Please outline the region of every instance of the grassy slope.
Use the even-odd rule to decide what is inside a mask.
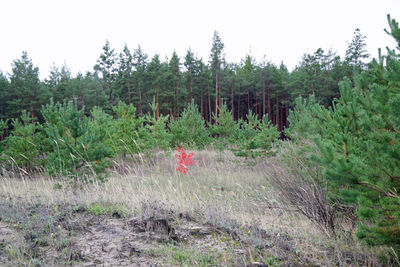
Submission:
[[[236,158],[228,152],[222,154],[214,151],[194,151],[196,165],[185,175],[176,172],[174,155],[159,155],[147,163],[118,163],[112,172],[109,180],[105,183],[81,185],[78,189],[62,179],[48,179],[44,177],[33,179],[0,178],[0,213],[2,221],[0,228],[7,233],[19,231],[20,235],[8,234],[0,243],[0,261],[8,265],[21,264],[103,264],[116,265],[128,264],[197,265],[247,265],[261,263],[272,265],[286,265],[292,263],[296,265],[358,265],[377,264],[375,256],[370,256],[371,252],[349,243],[332,240],[306,219],[289,207],[280,203],[277,192],[269,186],[268,178],[283,170],[275,158],[263,159],[249,166],[249,162]]]

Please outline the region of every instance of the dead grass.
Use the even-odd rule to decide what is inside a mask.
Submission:
[[[331,239],[310,221],[295,211],[293,207],[282,204],[278,197],[278,193],[269,185],[269,178],[283,168],[275,159],[263,159],[249,167],[247,160],[237,158],[229,152],[203,151],[194,151],[195,166],[185,175],[175,172],[175,155],[157,154],[153,159],[146,161],[119,163],[110,174],[110,178],[104,183],[81,184],[78,188],[70,184],[68,180],[42,177],[37,179],[26,179],[4,178],[0,179],[0,195],[30,203],[37,202],[50,206],[62,205],[90,207],[99,203],[123,207],[128,210],[134,218],[147,218],[164,211],[191,217],[199,222],[223,228],[240,235],[240,247],[245,251],[247,262],[268,261],[284,264],[294,263],[302,265],[378,265],[377,257],[371,251],[359,245],[350,247],[341,241]],[[177,253],[192,251],[194,247],[188,248],[177,247]],[[206,254],[196,252],[197,257],[202,258]]]

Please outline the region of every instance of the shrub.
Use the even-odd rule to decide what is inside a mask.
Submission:
[[[41,148],[42,138],[38,130],[38,125],[31,116],[29,112],[22,112],[21,119],[13,119],[11,123],[13,130],[9,136],[4,141],[6,148],[4,152],[5,155],[4,160],[6,165],[10,166],[14,166],[29,172],[30,171],[38,170],[43,164],[44,160],[41,156],[42,154]]]
[[[152,111],[152,115],[146,115],[145,118],[146,125],[145,126],[148,132],[145,140],[147,149],[150,150],[154,148],[158,148],[165,151],[169,149],[171,145],[172,134],[167,130],[167,124],[169,116],[160,115],[157,119],[156,114],[156,105],[154,100],[150,106]]]
[[[344,219],[344,214],[340,212],[342,210],[338,204],[330,202],[328,188],[326,182],[323,178],[323,172],[320,166],[309,158],[312,153],[317,153],[316,145],[308,144],[297,145],[292,143],[284,142],[281,147],[277,159],[275,171],[270,177],[271,185],[277,189],[280,197],[283,202],[291,206],[317,225],[324,232],[329,236],[335,237],[338,232],[338,228],[342,229],[340,219]]]
[[[239,126],[236,121],[234,121],[231,110],[229,111],[225,103],[219,107],[218,111],[218,115],[213,114],[213,119],[216,123],[210,127],[210,133],[216,137],[222,138],[226,140],[228,139],[238,130]]]
[[[259,125],[259,130],[253,138],[256,147],[262,149],[266,151],[270,151],[272,147],[272,144],[279,138],[280,134],[277,129],[277,127],[272,125],[267,116],[264,116],[260,124]]]
[[[202,120],[201,115],[198,110],[197,105],[192,102],[182,113],[180,118],[176,121],[172,121],[169,126],[172,136],[171,142],[173,147],[179,147],[183,145],[194,148],[203,148],[211,142],[208,130],[206,129],[204,120]]]
[[[325,133],[334,131],[331,129],[326,129],[328,122],[333,124],[331,110],[326,108],[318,103],[314,96],[312,95],[305,99],[301,97],[296,98],[294,107],[289,114],[288,119],[290,123],[290,127],[285,129],[285,135],[293,141],[300,141],[304,139],[310,140]],[[335,128],[335,125],[330,125],[330,128]]]
[[[250,111],[249,112],[246,117],[247,121],[240,120],[239,122],[240,126],[237,130],[235,134],[233,134],[230,140],[233,143],[237,145],[236,151],[233,153],[237,156],[254,157],[269,154],[272,147],[272,143],[276,141],[280,135],[275,125],[273,127],[271,123],[265,115],[262,120],[258,120],[255,114]]]
[[[145,149],[145,144],[140,140],[144,140],[147,134],[147,130],[144,126],[144,118],[136,118],[136,108],[132,104],[128,105],[120,101],[114,109],[117,115],[117,119],[113,123],[113,127],[111,136],[112,140],[112,145],[115,153],[121,155],[125,156],[128,154],[133,155],[139,153]]]
[[[109,118],[99,109],[94,109],[94,116],[91,120],[84,115],[84,108],[78,109],[76,101],[53,104],[52,100],[51,103],[42,107],[42,112],[45,122],[41,128],[48,142],[46,169],[52,175],[59,174],[76,177],[80,175],[87,176],[87,175],[100,174],[109,164],[107,158],[112,157],[113,153],[107,144],[107,128],[104,126],[109,124]]]

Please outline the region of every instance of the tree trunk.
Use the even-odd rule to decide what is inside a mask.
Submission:
[[[81,103],[82,101],[81,106],[82,107],[86,106],[85,105],[85,96],[83,93],[81,97]]]
[[[263,104],[262,117],[264,116],[266,111],[265,100],[265,81],[263,84],[263,97],[262,95],[263,99]]]
[[[109,96],[109,100],[111,112],[112,115],[114,115],[113,108],[113,99],[111,86],[112,86],[110,81],[108,85],[109,87],[109,93],[110,91]]]
[[[179,93],[178,89],[179,85],[178,81],[175,82],[176,99],[176,114],[177,112],[176,117],[178,118],[180,114],[179,113]]]
[[[241,117],[240,114],[241,116],[240,111],[240,93],[239,91],[238,98],[238,104],[237,117],[238,121]]]
[[[270,88],[268,85],[267,90],[267,99],[268,115],[268,120],[271,120],[272,122],[272,112],[271,108],[270,93]]]
[[[285,122],[285,128],[288,128],[289,127],[287,117],[288,119],[289,113],[289,103],[287,103],[286,106]]]
[[[250,110],[250,90],[248,90],[247,99],[247,112],[251,111]]]
[[[139,114],[141,115],[143,114],[142,109],[142,101],[141,86],[139,81],[138,85],[138,89],[139,103],[138,108],[139,106]]]
[[[156,88],[156,117],[158,121],[159,119],[159,91],[158,93],[159,89],[159,85],[157,83]]]
[[[211,98],[209,92],[208,95],[208,105],[209,103],[208,112],[209,122],[211,123],[212,118],[211,113],[211,109],[212,111],[211,106]]]
[[[217,69],[216,76],[216,88],[215,103],[215,113],[216,117],[218,113],[218,92],[219,80],[218,82],[219,78],[218,71]]]
[[[189,96],[189,104],[192,103],[192,90],[193,92],[192,83],[192,76],[190,76],[190,82],[189,87],[190,91]]]
[[[314,77],[312,85],[312,95],[315,96],[315,92],[314,83],[316,79],[316,74],[317,70],[315,68],[314,73]]]
[[[176,99],[175,104],[175,109],[174,113],[175,117],[178,117],[179,116],[178,105],[178,92],[176,87],[175,91],[175,95]]]
[[[280,128],[282,132],[283,129],[283,110],[284,112],[283,108],[285,107],[281,107],[280,110],[280,116],[279,114],[280,120]]]
[[[111,82],[108,82],[109,96],[109,100],[110,106],[112,106],[112,102],[113,100],[112,95]]]
[[[127,84],[128,92],[128,105],[131,104],[131,87],[129,79]]]
[[[204,117],[207,122],[208,120],[208,92],[206,92],[205,101],[205,110]]]
[[[231,91],[231,110],[233,121],[234,119],[234,97],[233,88],[233,84],[232,82]]]
[[[260,119],[259,115],[258,104],[258,92],[256,92],[256,97],[255,100],[256,98],[255,104],[255,108],[256,116],[259,120]]]
[[[276,124],[278,131],[280,131],[280,127],[278,126],[280,126],[279,115],[279,107],[278,94],[276,94]]]
[[[201,94],[200,109],[202,119],[205,119],[203,111],[203,89],[201,89]]]
[[[31,111],[31,119],[33,125],[34,123],[34,117],[35,117],[33,105],[31,103],[30,107]]]

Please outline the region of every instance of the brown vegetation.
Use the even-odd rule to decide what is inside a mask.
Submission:
[[[68,180],[42,177],[35,179],[18,179],[4,177],[0,179],[0,214],[1,218],[0,261],[7,265],[58,265],[62,264],[83,265],[103,264],[107,266],[118,265],[213,265],[238,266],[267,264],[272,266],[287,265],[330,266],[334,265],[373,266],[379,265],[377,257],[379,249],[372,251],[349,239],[334,238],[307,218],[307,212],[298,212],[301,208],[288,204],[278,197],[282,193],[270,185],[275,183],[278,175],[287,181],[295,176],[273,157],[253,161],[238,159],[228,152],[196,151],[194,157],[198,164],[185,175],[175,172],[175,156],[160,154],[152,160],[143,160],[121,163],[112,172],[109,179],[104,183],[82,184],[78,187],[70,185]],[[294,178],[294,183],[300,182]]]

